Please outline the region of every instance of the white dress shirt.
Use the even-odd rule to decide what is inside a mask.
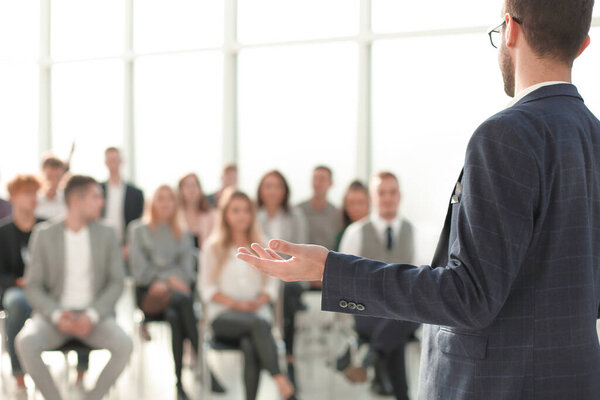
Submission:
[[[257,299],[262,292],[266,293],[273,302],[278,298],[279,280],[263,274],[253,267],[243,261],[236,258],[236,251],[232,248],[219,275],[215,278],[216,258],[210,245],[203,249],[199,285],[199,291],[206,306],[208,320],[212,321],[221,314],[230,310],[222,304],[212,301],[213,297],[219,292],[237,301]],[[272,321],[273,317],[270,305],[266,303],[257,311],[257,315],[268,321]]]
[[[403,221],[401,217],[398,214],[393,220],[385,220],[382,218],[375,212],[368,217],[354,223],[347,228],[340,242],[340,252],[342,253],[360,256],[362,249],[362,243],[363,239],[362,234],[362,229],[366,223],[372,222],[377,233],[383,243],[387,243],[387,228],[391,226],[394,239],[398,238],[401,230]]]
[[[519,92],[508,105],[507,108],[509,108],[515,105],[519,101],[529,94],[540,88],[553,85],[560,84],[569,84],[569,82],[559,81],[549,81],[545,82],[542,82],[524,89]]]
[[[35,216],[39,218],[47,220],[57,217],[63,217],[66,213],[66,205],[63,191],[57,191],[53,199],[49,199],[45,194],[39,193],[38,195],[37,204],[35,212]]]
[[[112,227],[116,230],[119,242],[122,242],[124,234],[124,209],[125,185],[121,182],[115,185],[109,181],[106,187],[107,192],[106,195],[106,209],[104,221],[106,224]]]
[[[97,322],[99,317],[96,311],[89,307],[93,299],[93,277],[90,234],[87,226],[76,232],[69,229],[65,229],[65,261],[63,290],[60,300],[61,310],[57,310],[51,317],[56,324],[62,312],[66,310],[85,310],[93,323]]]

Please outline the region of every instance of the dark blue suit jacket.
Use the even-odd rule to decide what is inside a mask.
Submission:
[[[439,252],[431,266],[389,265],[357,257],[330,252],[324,273],[322,306],[324,310],[408,320],[427,324],[424,333],[420,379],[420,399],[486,399],[600,399],[600,348],[595,325],[600,312],[600,122],[587,108],[573,85],[561,84],[540,88],[483,123],[474,134],[468,146],[461,184],[456,186]]]

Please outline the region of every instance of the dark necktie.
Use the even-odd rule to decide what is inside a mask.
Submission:
[[[388,226],[386,230],[387,240],[387,250],[391,250],[393,246],[393,231],[391,226]]]

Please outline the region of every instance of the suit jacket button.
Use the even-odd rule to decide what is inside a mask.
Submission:
[[[356,307],[357,310],[362,312],[363,311],[365,310],[365,306],[362,304],[357,304]]]
[[[357,307],[356,303],[352,302],[349,302],[348,305],[348,309],[353,310],[355,310]]]
[[[339,306],[342,308],[347,308],[348,306],[348,302],[344,300],[342,300],[339,302]]]

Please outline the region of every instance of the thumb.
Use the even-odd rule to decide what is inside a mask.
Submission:
[[[285,254],[291,256],[299,256],[302,250],[302,245],[296,244],[282,240],[274,239],[269,242],[269,248],[276,252]]]

